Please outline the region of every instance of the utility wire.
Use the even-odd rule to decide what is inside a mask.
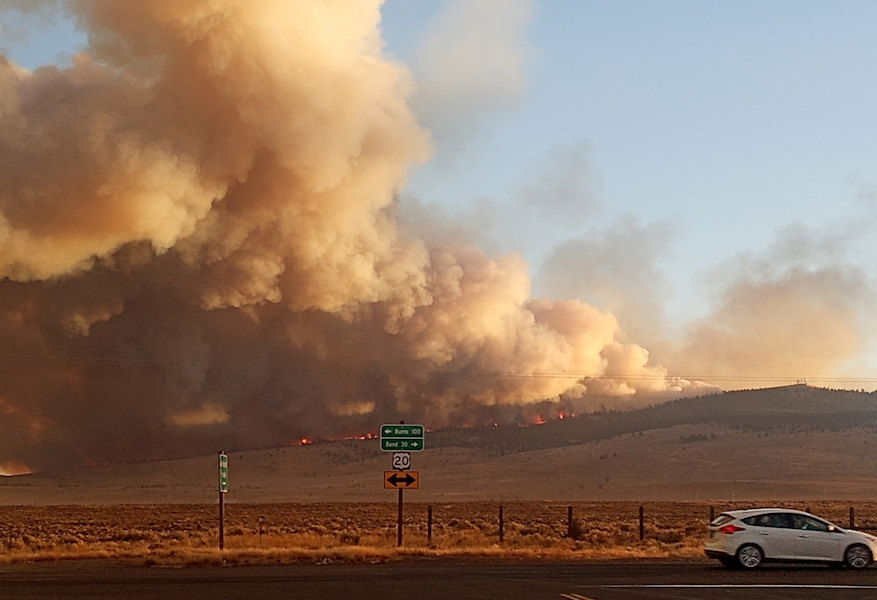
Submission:
[[[672,374],[662,375],[635,373],[628,374],[537,372],[455,372],[453,373],[436,373],[437,376],[457,378],[534,379],[600,380],[654,381],[693,380],[707,382],[747,382],[751,381],[768,382],[815,382],[827,384],[834,383],[877,383],[877,377],[803,377],[799,374],[794,376],[756,375],[678,375]],[[85,364],[106,364],[104,365],[159,367],[179,364],[179,360],[124,357],[67,356],[58,354],[12,353],[0,353],[0,359],[43,360]],[[234,364],[239,366],[240,363],[209,361],[210,365]],[[267,363],[258,363],[259,366],[272,366]]]

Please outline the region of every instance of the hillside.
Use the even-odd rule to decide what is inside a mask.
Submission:
[[[877,490],[877,393],[817,389],[800,385],[735,392],[682,400],[629,412],[609,412],[553,421],[537,426],[508,426],[428,432],[426,451],[413,455],[413,467],[421,472],[421,489],[409,493],[411,501],[514,499],[574,500],[787,498],[794,499],[848,499],[873,497]],[[381,487],[382,471],[390,469],[389,458],[374,439],[329,442],[310,445],[230,453],[231,502],[324,501],[393,501],[395,494]],[[0,504],[203,502],[215,501],[215,455],[177,460],[86,468],[0,479]]]
[[[682,399],[646,408],[623,412],[603,412],[570,419],[554,420],[537,427],[510,426],[440,431],[430,435],[430,447],[459,446],[480,448],[495,452],[518,452],[579,444],[634,433],[683,425],[710,424],[748,431],[777,432],[806,432],[847,429],[854,427],[877,427],[877,393],[816,388],[801,384],[773,388],[728,392],[706,396]]]

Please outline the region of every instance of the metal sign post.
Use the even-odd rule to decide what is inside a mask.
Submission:
[[[400,488],[398,490],[397,519],[397,547],[402,547],[403,543],[403,499],[404,489]],[[384,436],[390,433],[389,429],[382,427],[381,442],[382,450],[384,450]],[[394,452],[393,464],[395,469],[398,461]],[[410,469],[410,453],[409,455],[408,465]],[[400,421],[400,424],[404,425],[404,421]],[[405,434],[409,433],[406,429]]]
[[[422,425],[411,424],[407,425],[401,420],[399,424],[385,424],[381,426],[380,435],[380,445],[382,451],[393,452],[392,466],[395,471],[384,471],[384,488],[398,489],[397,514],[397,546],[401,547],[403,543],[403,499],[404,489],[416,489],[419,485],[419,472],[407,470],[411,468],[410,451],[422,451],[424,447],[425,429]],[[404,477],[400,476],[404,471]]]
[[[228,482],[228,456],[221,451],[218,454],[219,464],[219,549],[224,550],[224,494],[228,492],[229,487]]]
[[[398,491],[397,522],[397,547],[401,547],[403,544],[403,496],[404,490],[400,488]]]

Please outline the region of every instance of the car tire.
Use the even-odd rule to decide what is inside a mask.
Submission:
[[[764,553],[756,544],[745,544],[736,551],[736,564],[745,569],[753,569],[759,567],[763,561]]]
[[[855,569],[863,569],[869,566],[873,559],[870,551],[865,545],[859,544],[855,544],[848,547],[844,553],[844,563],[848,568]]]

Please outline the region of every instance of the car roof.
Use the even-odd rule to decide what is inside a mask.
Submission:
[[[768,508],[757,508],[729,511],[725,511],[722,513],[733,517],[737,519],[755,515],[779,512],[815,516],[807,512],[793,509],[774,507],[770,507]]]

